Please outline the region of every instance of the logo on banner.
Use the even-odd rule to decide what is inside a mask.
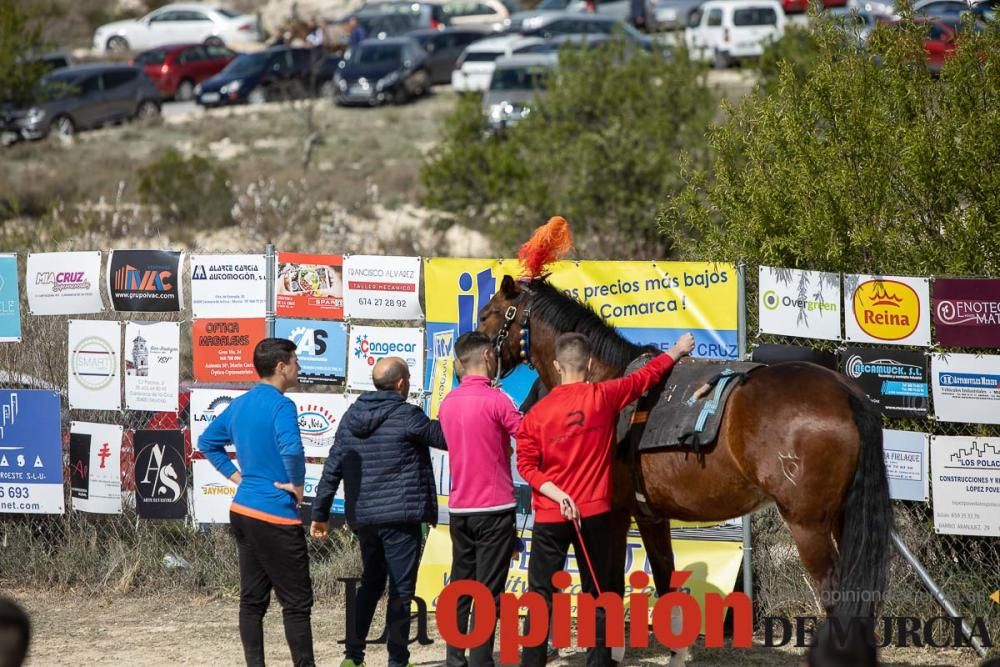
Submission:
[[[901,282],[889,280],[870,280],[858,285],[854,295],[854,316],[861,330],[874,338],[888,341],[901,340],[915,332],[920,321],[920,298],[914,289]]]
[[[309,404],[304,406],[299,410],[298,419],[299,428],[302,435],[315,440],[321,440],[335,430],[336,417],[322,406]]]
[[[50,285],[52,293],[75,290],[89,291],[91,288],[91,283],[86,277],[86,272],[74,272],[38,272],[36,275],[36,285]]]
[[[457,298],[458,312],[458,335],[475,330],[478,324],[478,314],[489,302],[496,290],[496,280],[491,269],[484,269],[476,274],[474,280],[472,274],[465,272],[460,275],[458,279],[459,294]],[[474,283],[476,287],[476,292],[472,293]]]
[[[211,401],[207,407],[203,412],[194,414],[193,419],[197,422],[203,422],[207,424],[213,422],[219,414],[227,408],[234,398],[234,396],[225,395],[218,397]]]
[[[235,486],[215,482],[203,484],[200,488],[201,494],[205,496],[234,496],[237,490]]]
[[[837,309],[837,304],[825,301],[804,299],[793,297],[786,295],[782,296],[773,290],[768,290],[762,294],[762,302],[765,308],[772,311],[776,310],[780,307],[794,308],[810,312],[819,311],[835,312]]]
[[[1000,302],[992,301],[962,300],[950,300],[946,299],[939,301],[936,307],[936,314],[941,323],[952,326],[983,326],[1000,325]]]
[[[192,273],[192,280],[207,280],[205,266],[200,264],[194,266]]]
[[[923,378],[923,368],[917,365],[905,364],[893,359],[880,359],[867,362],[857,355],[849,357],[845,365],[845,369],[848,376],[855,379],[860,378],[864,375],[877,375],[881,377],[890,376],[897,376],[901,378]]]
[[[106,340],[91,335],[81,340],[73,351],[70,362],[72,372],[80,384],[84,387],[91,390],[98,390],[106,387],[117,374],[117,353]]]
[[[354,352],[355,357],[366,362],[369,366],[373,366],[378,360],[384,357],[397,354],[410,355],[406,360],[408,365],[412,367],[415,363],[412,357],[417,351],[416,343],[402,342],[369,340],[368,335],[356,336]]]
[[[166,292],[172,289],[172,284],[169,282],[174,272],[167,270],[141,270],[129,264],[115,271],[113,286],[115,290],[124,290],[144,292]]]
[[[11,392],[8,403],[2,406],[2,414],[0,414],[0,440],[6,439],[6,429],[14,425],[19,411],[19,404],[17,391]]]
[[[938,376],[940,385],[952,387],[964,387],[988,389],[994,389],[1000,387],[1000,376],[987,374],[961,373],[941,372]]]
[[[289,340],[296,344],[296,355],[317,356],[321,355],[326,352],[327,346],[326,340],[328,336],[327,330],[322,329],[315,329],[304,327],[296,327],[289,333]]]
[[[144,501],[152,503],[175,503],[180,499],[182,492],[182,477],[185,473],[183,458],[176,450],[158,443],[153,443],[140,451],[136,459],[136,469],[143,472],[141,480],[137,474],[136,491]]]
[[[969,449],[960,448],[955,452],[950,455],[950,460],[958,466],[979,468],[988,467],[1000,468],[1000,459],[986,457],[1000,457],[1000,448],[997,447],[987,442],[981,442],[973,440]]]

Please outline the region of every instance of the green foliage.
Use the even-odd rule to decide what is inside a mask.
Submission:
[[[38,23],[14,0],[0,0],[0,101],[19,105],[31,102],[35,84],[46,70],[45,64],[29,59],[31,54],[39,55],[43,50],[43,44]]]
[[[994,167],[1000,159],[1000,35],[997,28],[960,34],[958,51],[935,79],[927,70],[919,32],[914,29],[876,29],[866,50],[844,47],[842,31],[822,23],[813,33],[818,57],[808,69],[782,63],[769,94],[757,89],[709,137],[716,156],[711,170],[691,170],[683,195],[671,198],[659,217],[662,228],[689,256],[804,268],[927,275],[937,273],[997,275],[1000,266],[1000,173]]]
[[[187,229],[213,229],[231,225],[234,196],[229,183],[229,175],[225,168],[216,161],[196,155],[185,158],[174,149],[168,149],[160,158],[138,171],[139,181],[138,189],[140,200],[143,204],[157,206],[165,220]]]
[[[680,155],[686,150],[693,165],[706,164],[705,134],[716,102],[704,81],[702,66],[690,63],[683,53],[670,60],[642,52],[628,55],[620,44],[605,48],[562,51],[558,72],[551,77],[546,95],[537,100],[528,116],[500,138],[483,139],[485,123],[479,99],[465,96],[447,121],[443,141],[434,150],[421,173],[427,204],[490,236],[503,252],[511,252],[551,215],[562,215],[570,222],[578,252],[587,258],[662,257],[670,250],[666,239],[657,233],[654,212],[659,203],[682,188]]]

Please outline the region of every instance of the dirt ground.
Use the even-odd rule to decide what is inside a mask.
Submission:
[[[28,607],[35,628],[29,667],[47,667],[51,665],[193,665],[243,665],[237,627],[237,602],[233,599],[150,597],[101,597],[82,594],[20,590],[11,593]],[[796,666],[801,664],[801,653],[757,647],[750,649],[708,649],[696,646],[688,663],[694,667],[712,665],[747,665]],[[343,648],[336,641],[343,636],[343,606],[329,601],[319,603],[314,610],[313,627],[317,665],[339,665]],[[971,652],[898,650],[883,654],[884,665],[951,665],[963,667],[979,664]],[[278,605],[274,602],[265,621],[268,664],[289,664]],[[443,665],[444,647],[430,619],[432,646],[411,646],[411,659],[415,665],[433,666]],[[668,664],[669,653],[662,648],[628,652],[625,664],[649,667]],[[581,666],[585,664],[583,652],[567,650],[551,664],[557,667]],[[387,664],[385,647],[371,647],[366,663],[374,667]]]

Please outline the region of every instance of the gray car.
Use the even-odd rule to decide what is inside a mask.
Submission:
[[[70,137],[77,131],[135,118],[150,118],[160,113],[161,96],[155,86],[138,67],[114,64],[94,64],[63,68],[52,71],[39,82],[37,101],[30,107],[6,111],[0,121],[0,132],[22,139],[41,139],[53,131],[63,137]]]
[[[498,132],[517,123],[530,113],[532,101],[545,92],[549,79],[558,65],[558,56],[554,54],[518,54],[497,59],[495,68],[491,78],[489,87],[483,96],[482,108],[491,132]]]
[[[683,30],[688,25],[689,20],[705,0],[657,0],[654,11],[657,28],[672,30],[678,29]]]

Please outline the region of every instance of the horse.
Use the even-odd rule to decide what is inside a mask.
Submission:
[[[657,595],[670,592],[670,575],[675,570],[669,521],[725,521],[774,505],[789,528],[802,562],[820,593],[827,614],[873,618],[887,585],[891,535],[894,523],[883,451],[881,417],[864,394],[839,373],[815,364],[793,361],[758,367],[733,392],[725,407],[714,446],[696,454],[684,447],[643,451],[630,464],[638,467],[645,485],[645,501],[653,516],[639,510],[628,456],[613,457],[613,534],[608,541],[615,557],[616,592],[623,593],[627,531],[634,517],[647,551]],[[479,313],[478,330],[494,339],[500,368],[507,374],[523,361],[533,364],[547,389],[559,383],[553,363],[555,338],[563,332],[576,332],[589,337],[593,354],[590,381],[595,382],[621,377],[631,362],[651,350],[633,344],[589,308],[541,278],[517,280],[505,274],[499,289]],[[525,328],[529,331],[527,350],[520,344]],[[681,363],[706,363],[696,359],[684,359]]]

